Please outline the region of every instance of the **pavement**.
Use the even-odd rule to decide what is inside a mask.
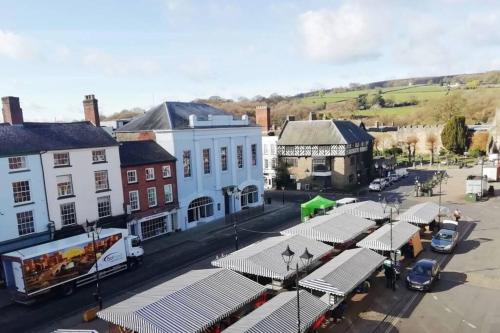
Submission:
[[[382,272],[375,276],[370,289],[367,294],[357,294],[348,300],[348,307],[343,320],[339,323],[329,322],[320,332],[347,332],[351,333],[364,332],[438,332],[442,333],[453,332],[500,332],[500,259],[498,255],[500,248],[500,219],[497,214],[500,210],[500,200],[498,196],[479,203],[466,203],[464,199],[465,179],[468,174],[479,174],[478,167],[469,169],[448,169],[450,179],[442,187],[442,204],[453,210],[458,207],[465,217],[460,225],[460,241],[453,254],[439,254],[430,251],[429,238],[423,239],[424,251],[415,260],[405,260],[405,265],[410,266],[417,260],[423,258],[433,258],[439,262],[442,270],[441,279],[431,293],[424,293],[407,290],[404,284],[404,274],[397,284],[396,292],[385,288],[385,278]],[[412,197],[412,192],[400,191],[399,195],[405,196],[404,207],[408,207],[407,202],[420,202],[437,199],[437,197]],[[500,184],[495,183],[496,194],[500,194]]]

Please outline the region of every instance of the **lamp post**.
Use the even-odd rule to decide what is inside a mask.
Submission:
[[[285,194],[284,189],[285,191],[285,186],[283,186],[281,187],[282,193],[282,205],[286,204],[285,203]]]
[[[237,231],[236,216],[235,217],[236,209],[236,198],[239,192],[240,192],[236,185],[234,186],[231,192],[230,192],[233,198],[233,210],[232,214],[233,224],[234,233],[235,245],[235,250],[239,250],[239,240]]]
[[[439,183],[439,193],[438,204],[439,208],[438,215],[438,225],[440,225],[441,221],[441,207],[442,197],[441,199],[442,193],[442,184],[443,180],[447,181],[448,176],[446,172],[445,171],[441,172],[439,168],[439,163],[438,165],[438,170],[436,173],[436,177],[438,177]]]
[[[305,172],[306,178],[306,180],[310,180],[309,179],[311,172],[307,167],[304,172]],[[310,190],[309,188],[308,193],[309,199],[311,199],[311,195]]]
[[[295,270],[296,274],[297,306],[297,333],[301,333],[300,305],[299,291],[299,266],[297,260]],[[287,266],[287,271],[291,270],[290,269],[290,264],[292,261],[295,253],[290,248],[287,244],[287,248],[281,253],[283,260]],[[305,270],[307,270],[307,268],[310,264],[312,260],[313,256],[306,247],[304,251],[299,257]]]
[[[389,216],[390,232],[390,254],[391,268],[393,271],[391,285],[394,292],[395,290],[395,272],[395,252],[393,248],[393,239],[392,220],[392,216],[393,210],[394,208],[399,215],[399,210],[401,203],[399,199],[397,199],[392,203],[388,203],[384,196],[381,202],[384,214],[388,208],[388,210],[390,214]]]
[[[102,310],[102,299],[100,289],[100,274],[98,266],[98,261],[96,245],[96,239],[95,237],[97,233],[97,239],[99,239],[99,235],[102,228],[97,227],[97,222],[90,223],[87,219],[85,228],[87,232],[87,235],[89,238],[91,233],[92,237],[92,245],[93,249],[94,259],[96,274],[96,292],[93,294],[97,302],[98,302],[99,310]]]
[[[483,183],[484,175],[483,177],[484,165],[484,158],[482,157],[480,157],[481,169],[480,186],[481,192],[480,196],[482,201],[483,195]]]

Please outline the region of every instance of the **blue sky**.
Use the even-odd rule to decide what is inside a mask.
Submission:
[[[26,121],[82,119],[82,100],[85,94],[94,93],[99,100],[101,112],[107,114],[134,107],[148,108],[165,100],[187,101],[216,95],[228,98],[249,97],[276,93],[289,95],[321,88],[412,76],[435,75],[500,69],[500,3],[496,1],[439,0],[407,1],[388,0],[298,1],[151,0],[147,1],[0,1],[0,8],[3,14],[0,23],[0,96],[12,95],[20,97]]]

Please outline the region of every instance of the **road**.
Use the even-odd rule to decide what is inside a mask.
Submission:
[[[138,292],[165,281],[203,263],[204,268],[210,267],[210,260],[219,254],[234,251],[234,236],[232,227],[228,226],[225,230],[220,230],[215,233],[204,235],[200,238],[191,240],[183,249],[182,253],[167,253],[159,252],[145,257],[143,265],[136,271],[115,275],[102,281],[101,288],[105,307],[115,303],[125,296],[130,291]],[[95,304],[92,294],[94,290],[94,285],[79,288],[75,294],[69,297],[63,298],[53,295],[31,306],[27,306],[16,304],[9,304],[0,308],[0,328],[1,333],[20,332],[49,332],[48,327],[53,327],[55,323],[68,322],[67,318],[75,318],[76,322],[81,322],[81,313]],[[239,231],[240,246],[244,246],[271,235],[273,231],[278,231],[299,223],[299,209],[294,205],[289,205],[288,208],[266,215],[242,226],[250,230],[262,231],[262,233],[249,232],[243,230]]]

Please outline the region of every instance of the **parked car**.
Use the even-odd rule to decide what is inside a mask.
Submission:
[[[369,191],[377,191],[379,192],[383,190],[385,186],[385,180],[383,183],[381,179],[374,179],[369,185]]]
[[[389,173],[389,177],[392,183],[399,181],[402,177],[403,176],[399,176],[395,171],[393,171]]]
[[[458,222],[451,220],[443,220],[442,223],[441,229],[445,229],[449,230],[458,231]]]
[[[412,267],[410,271],[407,275],[406,282],[407,288],[410,289],[425,291],[431,291],[434,285],[440,278],[440,269],[438,264],[436,260],[428,259],[421,259]]]
[[[399,168],[395,170],[395,172],[400,178],[404,178],[407,177],[409,173],[408,172],[406,168]]]
[[[456,246],[458,241],[458,231],[446,229],[442,229],[432,237],[431,245],[431,249],[437,252],[451,253]]]

